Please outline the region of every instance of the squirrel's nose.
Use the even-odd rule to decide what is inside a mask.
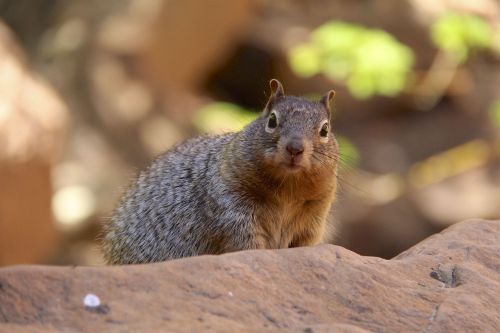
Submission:
[[[304,150],[304,146],[301,140],[292,140],[287,144],[286,149],[292,156],[296,156],[302,154]]]

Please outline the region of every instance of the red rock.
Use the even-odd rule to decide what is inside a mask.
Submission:
[[[431,237],[391,260],[360,256],[341,247],[330,245],[282,250],[249,251],[216,256],[202,256],[149,265],[102,267],[67,267],[21,266],[0,269],[0,332],[54,332],[58,331],[93,332],[155,332],[159,331],[178,332],[216,331],[221,332],[258,332],[269,331],[318,332],[496,332],[500,324],[500,221],[469,220],[455,225]],[[96,308],[85,308],[83,298],[90,293],[97,295],[102,303]]]
[[[53,161],[59,156],[64,145],[64,135],[67,119],[67,108],[55,91],[34,72],[32,71],[24,54],[17,44],[14,35],[0,19],[0,231],[0,266],[26,262],[41,262],[53,254],[57,246],[58,232],[52,218],[51,206],[52,188],[50,176]]]

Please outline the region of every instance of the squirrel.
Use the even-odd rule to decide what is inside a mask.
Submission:
[[[282,84],[274,78],[270,83],[271,94],[260,116],[239,132],[190,139],[159,156],[136,180],[124,196],[105,227],[102,247],[107,264],[134,264],[156,262],[185,257],[207,254],[218,254],[250,249],[276,249],[320,244],[328,233],[327,217],[336,196],[339,149],[330,125],[331,107],[335,94],[332,89],[317,102],[298,97],[285,95]]]

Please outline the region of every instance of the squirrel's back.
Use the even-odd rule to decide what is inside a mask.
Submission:
[[[218,136],[203,136],[186,141],[156,159],[146,170],[142,172],[125,194],[105,229],[103,241],[103,251],[107,262],[113,264],[145,263],[204,254],[217,254],[246,249],[271,248],[282,248],[317,244],[323,240],[326,232],[326,219],[335,196],[336,186],[338,147],[329,127],[330,110],[329,104],[335,94],[331,91],[319,102],[310,102],[301,98],[284,96],[281,84],[273,79],[271,86],[273,93],[262,115],[242,131]]]
[[[201,252],[216,254],[217,250],[212,243],[203,241],[204,233],[197,232],[195,221],[205,220],[210,212],[210,200],[207,189],[212,181],[219,177],[213,166],[219,163],[221,147],[233,138],[233,133],[220,136],[205,136],[191,139],[158,157],[146,170],[141,172],[139,176],[128,190],[107,226],[103,245],[105,258],[108,263],[132,263],[160,261],[178,257],[191,256]]]

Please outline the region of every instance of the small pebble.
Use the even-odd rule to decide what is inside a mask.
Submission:
[[[86,307],[95,308],[99,307],[101,303],[99,297],[93,294],[88,294],[83,298],[83,302]]]
[[[229,291],[228,294],[229,296],[233,297],[234,296],[232,292]]]

